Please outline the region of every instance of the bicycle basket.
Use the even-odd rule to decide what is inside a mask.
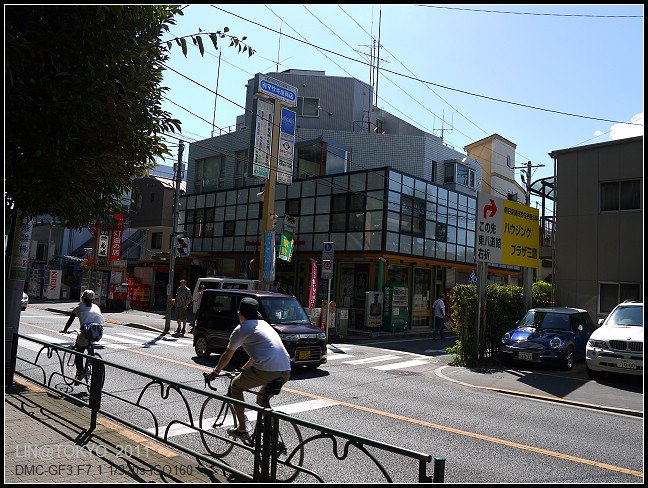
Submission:
[[[103,331],[103,325],[99,323],[85,323],[87,324],[82,324],[81,329],[86,335],[91,342],[96,342],[102,339]]]

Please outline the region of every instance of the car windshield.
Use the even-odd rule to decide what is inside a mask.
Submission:
[[[643,306],[622,306],[615,309],[604,323],[607,325],[636,326],[643,327]]]
[[[528,311],[526,315],[522,318],[518,324],[521,327],[529,327],[564,330],[571,330],[570,321],[570,316],[566,314],[552,312],[534,311]]]
[[[300,303],[293,297],[279,297],[275,298],[262,298],[262,306],[266,314],[268,322],[276,324],[310,324],[309,318]]]

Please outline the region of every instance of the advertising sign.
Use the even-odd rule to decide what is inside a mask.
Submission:
[[[263,274],[265,282],[273,282],[275,278],[275,235],[274,231],[266,231],[264,238],[264,263]]]
[[[479,262],[537,268],[539,267],[539,210],[513,201],[491,196],[480,192],[478,198],[476,221],[477,221],[475,249],[475,259]]]
[[[280,247],[278,258],[290,262],[292,257],[294,240],[294,235],[297,223],[297,218],[285,214],[282,227]]]
[[[269,178],[272,143],[272,135],[274,116],[274,103],[256,99],[254,103],[256,107],[254,121],[255,130],[253,134],[253,155],[250,176],[255,177]]]
[[[318,282],[317,271],[317,265],[315,260],[311,259],[311,270],[309,291],[308,308],[314,308],[316,304]]]
[[[31,220],[28,222],[21,225],[20,224],[19,233],[15,242],[11,259],[11,264],[9,272],[9,280],[24,281],[27,275],[28,259],[32,231],[33,225]]]
[[[297,97],[298,89],[295,87],[281,81],[262,74],[257,74],[257,93],[259,93],[280,101],[283,104],[287,106],[294,107],[297,105]]]
[[[45,291],[45,298],[50,299],[56,300],[60,299],[61,290],[62,274],[62,270],[49,270],[47,273],[47,279]]]
[[[279,143],[278,161],[277,182],[288,185],[292,184],[292,179],[296,125],[296,121],[297,113],[282,106],[281,113],[281,117]]]
[[[365,327],[382,327],[383,301],[383,293],[378,291],[366,291],[365,308]]]
[[[123,228],[124,227],[123,220],[118,220],[114,227],[112,231],[111,245],[110,250],[110,261],[116,261],[120,259],[121,253],[122,244]]]
[[[100,257],[108,257],[109,241],[109,233],[108,229],[102,228],[99,235],[98,249],[97,256]]]

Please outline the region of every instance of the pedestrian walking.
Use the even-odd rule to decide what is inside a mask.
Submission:
[[[177,334],[185,334],[186,330],[186,326],[188,309],[193,303],[191,291],[187,286],[187,280],[182,279],[178,288],[175,299],[176,314],[176,318],[178,326],[175,332]]]
[[[199,287],[197,297],[193,302],[194,304],[191,313],[190,329],[189,334],[193,334],[193,330],[195,326],[196,318],[199,309],[202,296],[203,292],[206,287],[203,283]]]
[[[433,305],[434,313],[434,328],[431,336],[435,340],[438,332],[439,339],[444,339],[444,333],[443,333],[445,326],[444,324],[446,319],[445,306],[444,300],[445,296],[441,293]]]

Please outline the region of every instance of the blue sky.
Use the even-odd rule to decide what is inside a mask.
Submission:
[[[445,5],[438,4],[418,5],[291,4],[245,5],[232,4],[188,5],[164,40],[184,35],[230,29],[229,33],[245,40],[257,52],[251,57],[228,46],[227,40],[217,52],[208,41],[204,58],[191,43],[186,59],[177,45],[172,46],[168,65],[194,82],[167,69],[162,84],[170,88],[162,106],[182,121],[182,138],[186,143],[210,137],[214,118],[216,129],[234,126],[237,116],[244,113],[246,82],[258,72],[269,73],[289,69],[322,70],[328,75],[353,77],[370,83],[369,47],[380,32],[380,67],[384,69],[378,77],[378,106],[422,129],[440,136],[442,126],[444,142],[462,152],[465,146],[496,132],[516,144],[516,167],[530,162],[541,167],[533,169],[532,180],[553,175],[553,161],[547,154],[554,150],[643,134],[644,54],[643,5],[489,5],[485,4]],[[177,138],[169,137],[168,142],[177,155]],[[217,77],[219,95],[214,112]],[[171,166],[177,156],[162,163]],[[615,122],[634,122],[641,125],[620,124]],[[218,75],[219,51],[222,57]]]

